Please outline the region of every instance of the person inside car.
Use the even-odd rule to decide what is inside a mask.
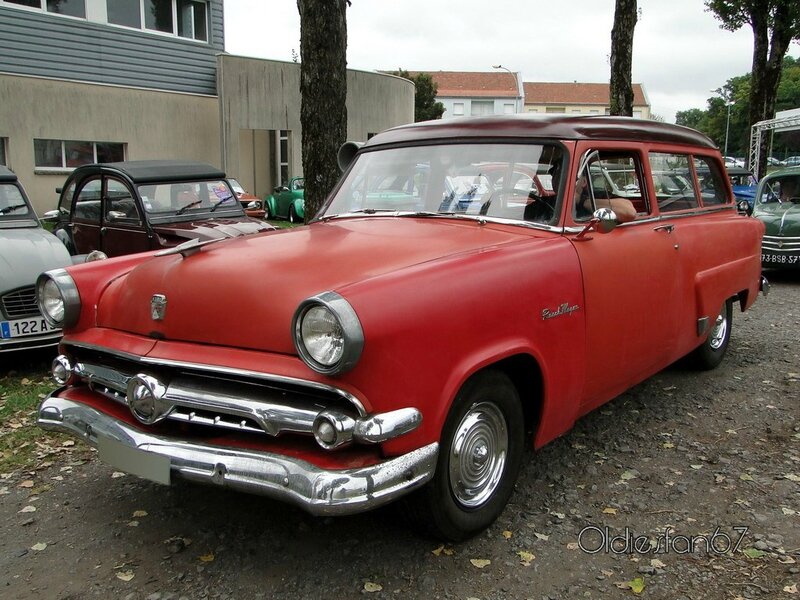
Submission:
[[[798,182],[797,178],[788,178],[786,179],[782,179],[780,183],[780,189],[779,202],[796,202],[800,201],[800,195],[798,191]]]

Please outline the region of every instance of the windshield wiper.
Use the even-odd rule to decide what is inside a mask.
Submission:
[[[210,212],[214,212],[220,205],[228,201],[233,198],[232,194],[227,196],[219,200],[211,206]]]
[[[0,208],[0,214],[5,214],[21,208],[27,208],[27,204],[19,204],[17,205],[12,205],[2,208]]]
[[[192,207],[200,204],[202,200],[197,200],[187,204],[176,211],[175,216],[178,216],[183,214],[187,210]]]

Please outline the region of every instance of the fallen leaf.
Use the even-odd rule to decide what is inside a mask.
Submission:
[[[740,474],[740,480],[747,481],[753,481],[753,477],[750,475],[746,473],[742,473],[744,474]]]
[[[10,494],[8,487],[9,486],[4,486],[0,488],[0,495],[6,495]]]
[[[796,594],[798,591],[797,584],[791,584],[793,585],[789,586],[788,585],[783,588],[783,591],[790,594]]]
[[[471,564],[477,568],[482,569],[487,566],[491,564],[491,560],[485,559],[470,559]]]
[[[650,561],[650,565],[655,568],[664,568],[666,567],[665,563],[664,563],[658,559],[653,559]]]
[[[694,464],[689,466],[692,467],[690,468],[697,470],[702,469],[703,465],[701,464]]]
[[[18,487],[23,488],[32,488],[34,484],[35,483],[31,480],[23,480],[18,486]]]
[[[130,571],[121,571],[116,573],[116,577],[121,580],[126,582],[131,581],[134,577],[134,572],[129,570]]]
[[[117,471],[116,471],[112,473],[111,477],[114,478],[119,478],[124,477],[127,475],[125,473]]]
[[[31,513],[37,511],[36,507],[31,505],[27,505],[20,510],[19,513]]]
[[[207,554],[199,556],[199,560],[203,562],[210,562],[214,561],[215,557],[212,551]]]
[[[666,449],[671,449],[675,447],[674,444],[673,444],[669,442],[666,442],[662,444],[662,447]]]
[[[610,577],[614,575],[614,573],[613,571],[605,570],[601,570],[601,574],[602,574],[606,577]]]
[[[24,378],[20,381],[21,385],[22,385],[28,386],[26,385],[31,385],[31,380],[27,378]]]
[[[529,566],[531,562],[535,559],[535,555],[529,552],[525,551],[518,551],[517,554],[520,558],[522,566]]]
[[[800,476],[797,475],[792,473],[784,474],[784,478],[791,481],[796,482],[800,482]]]
[[[67,440],[63,442],[62,443],[62,447],[70,447],[75,446],[75,441],[73,440]]]
[[[370,582],[365,582],[364,587],[364,591],[370,593],[381,591],[383,589],[381,585],[376,583]]]
[[[578,549],[579,545],[577,542],[571,542],[566,545],[567,549],[571,550],[575,550]]]
[[[130,527],[137,527],[139,526],[139,522],[135,520],[133,520],[129,522],[126,524]]]
[[[502,532],[502,536],[506,539],[510,539],[511,538],[513,534],[511,531],[506,530]]]
[[[565,519],[565,514],[563,513],[555,512],[551,511],[550,514],[561,520]]]
[[[645,588],[645,583],[643,578],[638,577],[628,582],[628,583],[631,590],[636,594],[640,594]]]
[[[795,564],[796,560],[790,556],[785,556],[780,558],[779,557],[779,562],[783,564]]]
[[[549,540],[549,536],[547,535],[536,532],[535,534],[534,532],[535,537],[540,540],[545,541]]]
[[[743,554],[750,558],[760,558],[766,555],[766,553],[762,551],[755,548],[749,548],[744,550],[743,549]]]
[[[437,549],[432,550],[432,554],[439,557],[444,549],[444,544],[441,545],[436,548]]]
[[[148,515],[147,511],[142,510],[138,510],[133,512],[132,517],[135,518],[139,518],[144,517]]]
[[[620,475],[621,480],[625,481],[637,478],[638,474],[634,471],[630,470],[626,470],[628,471],[623,472],[621,476]]]
[[[602,510],[603,514],[616,515],[618,511],[614,508],[607,507]]]
[[[789,516],[797,515],[798,514],[795,510],[784,507],[781,507],[782,511],[784,515]]]
[[[33,550],[38,552],[43,550],[47,548],[47,544],[42,542],[35,544],[30,548]]]

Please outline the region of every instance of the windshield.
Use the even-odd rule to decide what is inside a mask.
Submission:
[[[33,219],[35,216],[29,205],[16,185],[11,183],[0,183],[0,220],[7,221],[23,219]]]
[[[773,212],[783,207],[800,204],[800,174],[794,174],[790,175],[773,177],[764,182],[764,186],[761,190],[761,194],[756,203],[754,208],[756,213],[762,213]]]
[[[378,212],[423,213],[435,215],[482,216],[547,224],[557,221],[556,194],[553,188],[551,169],[564,158],[562,150],[554,144],[448,144],[389,149],[363,153],[359,157],[321,217],[328,218],[339,215],[372,214]]]
[[[225,181],[221,180],[213,181],[177,182],[141,185],[137,187],[145,210],[149,217],[168,217],[186,214],[210,213],[215,212],[219,214],[234,212],[238,215],[242,214],[241,206],[233,191]]]

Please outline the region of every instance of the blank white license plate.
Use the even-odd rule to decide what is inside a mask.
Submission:
[[[34,335],[46,333],[54,330],[54,328],[50,327],[44,318],[36,317],[35,318],[21,319],[0,322],[0,336],[4,339]]]
[[[170,485],[170,461],[168,457],[130,447],[112,439],[98,437],[98,444],[99,456],[102,461],[119,470],[149,480],[166,485]]]

